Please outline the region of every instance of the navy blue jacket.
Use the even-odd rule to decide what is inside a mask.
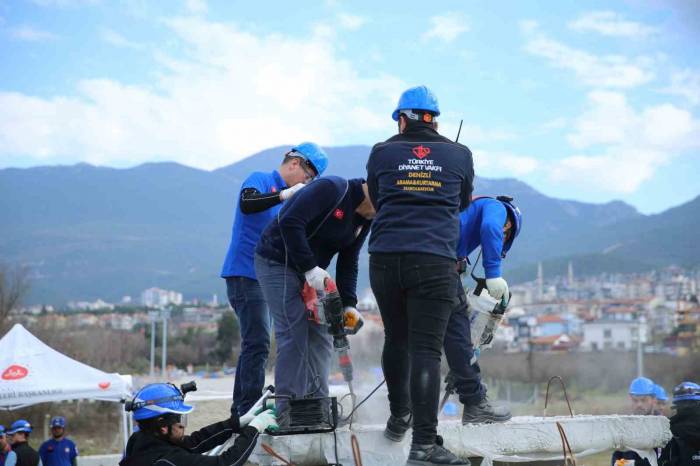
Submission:
[[[440,135],[428,125],[414,123],[404,132],[374,146],[367,165],[367,181],[371,200],[377,212],[373,224],[369,242],[369,253],[404,253],[415,252],[432,254],[455,259],[459,234],[459,212],[468,207],[473,187],[474,176],[472,155],[469,149]]]
[[[364,199],[361,179],[346,180],[339,177],[329,176],[315,180],[285,203],[279,214],[264,230],[255,252],[262,257],[284,264],[300,273],[310,270],[317,266],[326,269],[334,255],[338,254],[336,266],[336,283],[344,305],[355,306],[357,302],[356,292],[359,252],[368,234],[371,222],[354,212]]]

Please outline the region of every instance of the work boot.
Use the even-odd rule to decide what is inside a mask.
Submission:
[[[395,442],[401,442],[403,439],[408,429],[412,427],[412,414],[410,413],[403,417],[397,417],[393,415],[390,415],[383,435],[388,439]]]
[[[459,458],[451,452],[439,444],[424,445],[412,444],[406,465],[418,465],[422,466],[443,465],[466,466],[472,465],[468,459],[463,460]]]
[[[512,418],[510,411],[507,406],[499,405],[493,406],[486,397],[475,405],[464,405],[462,420],[462,424],[465,425],[471,423],[494,423],[507,421]]]

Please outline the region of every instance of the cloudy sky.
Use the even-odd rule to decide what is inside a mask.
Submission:
[[[488,177],[517,177],[548,195],[598,202],[621,198],[647,213],[663,210],[700,194],[700,4],[694,0],[603,2],[514,2],[416,1],[305,1],[285,2],[215,1],[0,0],[0,168],[85,162],[122,168],[148,161],[170,160],[205,169],[220,167],[271,146],[313,140],[325,145],[372,144],[396,132],[390,115],[403,88],[426,83],[441,100],[441,132],[454,138],[460,118],[465,120],[460,140],[474,150],[477,173]]]

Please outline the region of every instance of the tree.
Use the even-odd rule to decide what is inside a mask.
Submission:
[[[6,325],[7,319],[11,312],[17,308],[23,298],[29,292],[29,273],[28,268],[20,266],[11,266],[5,263],[0,262],[0,326],[4,330]]]
[[[227,311],[223,313],[221,318],[218,323],[217,338],[217,345],[213,355],[219,363],[223,364],[231,360],[234,345],[236,344],[239,338],[239,326],[238,321],[235,315],[232,311]]]

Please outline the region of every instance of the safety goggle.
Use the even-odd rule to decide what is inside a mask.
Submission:
[[[287,156],[295,157],[300,159],[300,166],[302,170],[308,179],[311,180],[315,179],[318,175],[316,170],[314,166],[304,155],[299,152],[295,150],[291,150],[291,151],[287,153]]]
[[[409,109],[400,110],[400,114],[404,115],[408,118],[415,121],[422,121],[426,123],[430,123],[434,122],[436,117],[432,114],[428,112],[420,113],[422,114],[416,113]]]

